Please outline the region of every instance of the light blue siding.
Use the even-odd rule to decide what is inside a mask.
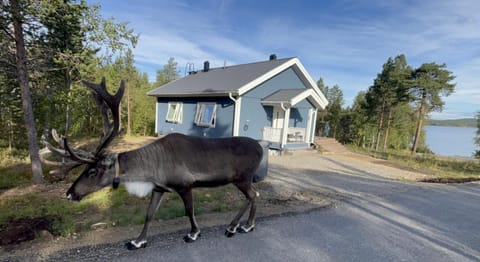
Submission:
[[[242,99],[239,136],[248,136],[257,139],[262,139],[262,131],[264,127],[272,126],[272,122],[273,106],[263,106],[261,103],[261,99],[280,89],[293,89],[297,88],[302,89],[307,88],[297,75],[293,69],[289,68],[270,79],[243,95]],[[312,107],[308,101],[301,101],[291,112],[290,122],[289,123],[291,127],[306,127],[308,120],[308,109]]]
[[[307,128],[308,122],[308,116],[309,110],[314,107],[313,106],[309,101],[305,99],[294,106],[296,107],[291,108],[289,124],[289,127]]]
[[[157,134],[162,135],[176,132],[191,135],[213,137],[227,137],[233,135],[234,110],[235,104],[229,97],[192,97],[188,98],[157,98]],[[241,104],[238,136],[244,136],[251,137],[255,139],[262,139],[262,132],[264,128],[272,126],[273,116],[273,106],[263,106],[260,100],[280,89],[303,89],[307,88],[298,76],[293,69],[289,68],[254,88],[240,97]],[[198,102],[217,103],[216,122],[213,128],[197,126],[194,122]],[[307,128],[308,122],[308,111],[314,106],[307,100],[303,100],[293,107],[290,114],[289,125],[291,127]],[[166,121],[166,116],[168,109],[168,102],[183,102],[183,108],[182,123],[172,123]],[[292,147],[305,147],[309,144],[302,144],[300,145],[292,145]]]
[[[158,108],[157,121],[157,134],[164,135],[171,133],[180,133],[197,136],[218,137],[227,137],[232,136],[233,126],[234,102],[227,97],[215,97],[211,98],[158,98],[157,103]],[[215,127],[207,127],[197,126],[194,122],[198,102],[217,103]],[[172,123],[166,121],[166,116],[168,109],[168,102],[183,102],[183,118],[182,123]]]

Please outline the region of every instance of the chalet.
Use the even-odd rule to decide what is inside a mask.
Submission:
[[[274,149],[304,148],[310,146],[314,139],[317,111],[325,108],[328,102],[298,58],[277,59],[273,54],[270,60],[252,63],[214,68],[210,68],[209,61],[205,62],[202,70],[189,72],[187,76],[159,87],[149,92],[148,95],[156,97],[156,132],[160,135],[176,132],[190,135],[212,137],[245,136],[256,139],[270,141]]]

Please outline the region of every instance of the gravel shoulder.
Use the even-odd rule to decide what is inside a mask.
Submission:
[[[345,197],[345,192],[317,182],[311,177],[325,174],[343,176],[347,179],[362,176],[374,179],[387,180],[416,181],[430,177],[427,175],[403,169],[388,162],[353,153],[324,155],[311,151],[301,151],[292,155],[276,156],[270,157],[269,175],[266,180],[256,185],[260,195],[257,211],[257,217],[266,217],[290,213],[304,212],[313,209],[334,207],[337,201]],[[101,228],[68,237],[56,237],[46,234],[33,241],[10,247],[0,247],[0,261],[31,259],[36,260],[47,258],[52,254],[64,250],[108,243],[124,242],[137,236],[142,225],[125,227]],[[185,217],[171,220],[154,221],[149,231],[150,236],[170,233],[183,232],[177,236],[181,238],[189,229],[188,219]],[[227,225],[236,213],[230,212],[201,215],[197,217],[199,225],[204,228]],[[52,189],[32,188],[28,190],[44,191],[50,194],[64,194],[63,187]]]

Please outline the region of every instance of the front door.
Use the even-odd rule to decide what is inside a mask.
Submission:
[[[275,106],[273,109],[273,114],[272,127],[275,128],[283,128],[284,122],[285,114],[284,110],[280,107]]]

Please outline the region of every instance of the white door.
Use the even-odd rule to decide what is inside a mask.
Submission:
[[[279,107],[274,107],[273,110],[273,114],[272,127],[275,128],[283,128],[284,123],[285,113],[283,109]]]

